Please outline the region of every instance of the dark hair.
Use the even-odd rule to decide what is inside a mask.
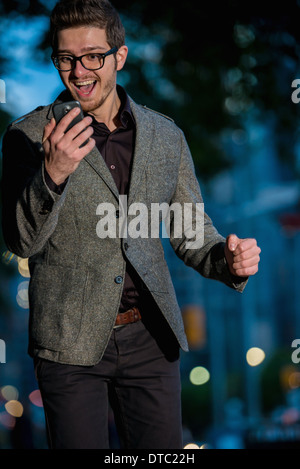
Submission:
[[[74,27],[87,26],[97,27],[106,31],[107,42],[111,48],[115,47],[119,48],[125,44],[125,30],[118,13],[109,0],[60,0],[53,9],[50,19],[50,31],[53,51],[57,51],[57,33],[62,30]]]

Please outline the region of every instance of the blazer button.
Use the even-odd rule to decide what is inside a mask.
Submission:
[[[116,210],[116,218],[119,218],[120,214],[119,215],[119,210]]]
[[[129,247],[127,242],[125,242],[124,245],[124,249],[127,251]]]
[[[115,283],[117,284],[121,284],[123,281],[123,277],[121,276],[117,276],[115,279]]]
[[[43,205],[41,210],[40,210],[39,214],[44,215],[46,215],[52,210],[53,202],[49,200],[48,200],[46,201],[45,201]]]

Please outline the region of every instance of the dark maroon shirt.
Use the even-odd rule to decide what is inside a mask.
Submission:
[[[127,96],[124,90],[118,86],[118,92],[121,102],[119,116],[120,126],[112,132],[107,128],[105,124],[97,122],[94,118],[91,125],[94,130],[93,138],[95,139],[97,148],[101,154],[109,169],[114,179],[120,195],[128,195],[131,169],[132,164],[135,139],[135,121],[130,108],[130,104]]]
[[[129,100],[125,90],[118,85],[117,90],[121,103],[119,115],[120,126],[112,132],[107,127],[104,123],[99,123],[93,118],[92,126],[94,130],[93,138],[95,139],[97,148],[101,154],[111,173],[118,189],[120,195],[128,195],[135,142],[136,127],[135,122],[130,106]],[[124,282],[123,294],[121,299],[120,312],[125,311],[134,306],[138,305],[140,293],[140,282],[136,273],[130,264],[126,259],[126,272]],[[48,186],[53,192],[60,193],[64,190],[65,183],[58,186],[52,181],[49,175],[45,172],[45,178]]]

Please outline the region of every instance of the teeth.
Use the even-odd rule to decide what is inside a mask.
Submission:
[[[75,85],[78,86],[84,86],[89,85],[94,83],[94,80],[90,80],[88,81],[80,82],[76,82]]]

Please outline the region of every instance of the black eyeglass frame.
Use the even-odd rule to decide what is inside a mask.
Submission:
[[[101,67],[91,69],[86,67],[83,63],[82,60],[83,57],[93,54],[93,52],[88,53],[81,56],[76,56],[65,54],[57,55],[59,56],[53,55],[51,57],[52,61],[56,69],[60,71],[64,72],[70,71],[75,69],[77,61],[79,60],[82,66],[86,69],[92,71],[98,70],[103,68],[105,63],[105,59],[106,57],[115,53],[118,51],[118,47],[114,47],[105,53],[94,53],[94,55],[98,55],[99,56],[103,59],[103,63]],[[60,69],[57,63],[58,57],[70,57],[73,59],[72,66],[70,69]]]

